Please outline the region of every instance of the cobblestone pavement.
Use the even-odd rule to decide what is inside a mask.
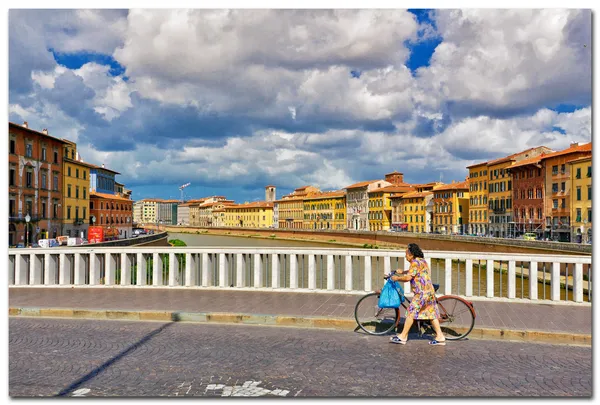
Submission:
[[[389,344],[387,337],[368,336],[360,333],[311,329],[181,323],[79,320],[39,318],[33,319],[9,318],[9,393],[11,397],[34,396],[285,396],[361,396],[592,396],[592,347],[581,347],[482,340],[450,342],[445,346],[431,346],[415,336],[406,346]]]

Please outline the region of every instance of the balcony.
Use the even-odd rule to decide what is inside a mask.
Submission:
[[[82,219],[78,219],[80,218],[74,220],[74,225],[82,225],[84,224],[84,220]]]
[[[504,208],[494,208],[493,211],[494,214],[504,214],[506,213],[506,209]]]

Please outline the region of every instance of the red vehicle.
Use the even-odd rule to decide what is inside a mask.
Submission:
[[[99,226],[90,226],[88,232],[88,239],[89,243],[96,243],[114,240],[117,240],[119,234],[117,228],[106,228]]]

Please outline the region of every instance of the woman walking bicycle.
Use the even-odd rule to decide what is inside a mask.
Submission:
[[[406,312],[406,317],[403,329],[401,333],[394,336],[390,339],[390,343],[401,344],[406,344],[408,340],[408,333],[415,319],[422,320],[430,320],[436,335],[436,339],[428,343],[431,345],[445,345],[445,338],[441,329],[439,320],[440,316],[434,289],[431,279],[428,265],[420,248],[417,244],[412,243],[408,245],[406,252],[406,258],[410,264],[409,270],[405,271],[396,270],[391,277],[392,281],[410,282],[412,291],[414,295],[409,307]]]

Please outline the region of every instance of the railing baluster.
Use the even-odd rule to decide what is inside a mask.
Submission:
[[[334,259],[333,255],[327,255],[326,259],[327,269],[327,290],[334,290],[335,288],[334,267]]]
[[[544,261],[542,269],[543,275],[543,298],[545,301],[546,297],[546,264]]]
[[[465,296],[469,297],[473,296],[473,260],[471,259],[466,259],[465,266]]]
[[[529,278],[529,300],[538,300],[538,279],[537,275],[538,271],[538,262],[534,261],[530,261]]]
[[[508,264],[507,279],[508,294],[507,295],[509,299],[513,299],[516,298],[516,262],[513,260],[511,260],[506,263]]]
[[[503,261],[499,261],[499,267],[500,265],[499,274],[499,292],[498,297],[502,297],[503,295],[502,285],[503,279],[502,274],[503,276]]]
[[[363,255],[364,261],[364,285],[365,291],[372,291],[372,267],[371,256],[369,256],[365,255],[364,257]]]
[[[450,258],[446,258],[445,261],[445,285],[444,294],[452,294],[452,259]]]
[[[524,297],[524,263],[525,262],[521,261],[521,297],[519,298],[523,299]]]
[[[279,257],[277,253],[273,253],[272,255],[271,266],[271,282],[272,280],[271,287],[274,288],[278,288],[280,287],[279,278]]]
[[[494,297],[494,260],[492,259],[488,259],[486,265],[486,276],[487,282],[486,291],[486,295],[489,299]]]
[[[565,264],[565,301],[569,301],[569,263]]]
[[[481,296],[480,285],[481,287],[481,260],[478,260],[478,296]]]
[[[352,257],[351,255],[347,255],[346,257],[345,255],[345,290],[350,291],[354,290],[353,289],[353,274]]]
[[[556,301],[560,301],[560,263],[556,262],[552,262],[551,279],[551,300]]]
[[[295,254],[290,254],[290,289],[294,289],[298,288],[298,276],[297,272],[298,266],[298,256]]]
[[[579,263],[576,263],[574,273],[573,279],[574,283],[574,302],[583,302],[583,264]],[[589,277],[590,273],[588,268],[588,295],[590,290],[589,291],[590,286],[589,281],[591,281]]]
[[[315,255],[313,254],[309,254],[308,257],[308,289],[313,290],[317,289],[316,288],[316,262]]]

